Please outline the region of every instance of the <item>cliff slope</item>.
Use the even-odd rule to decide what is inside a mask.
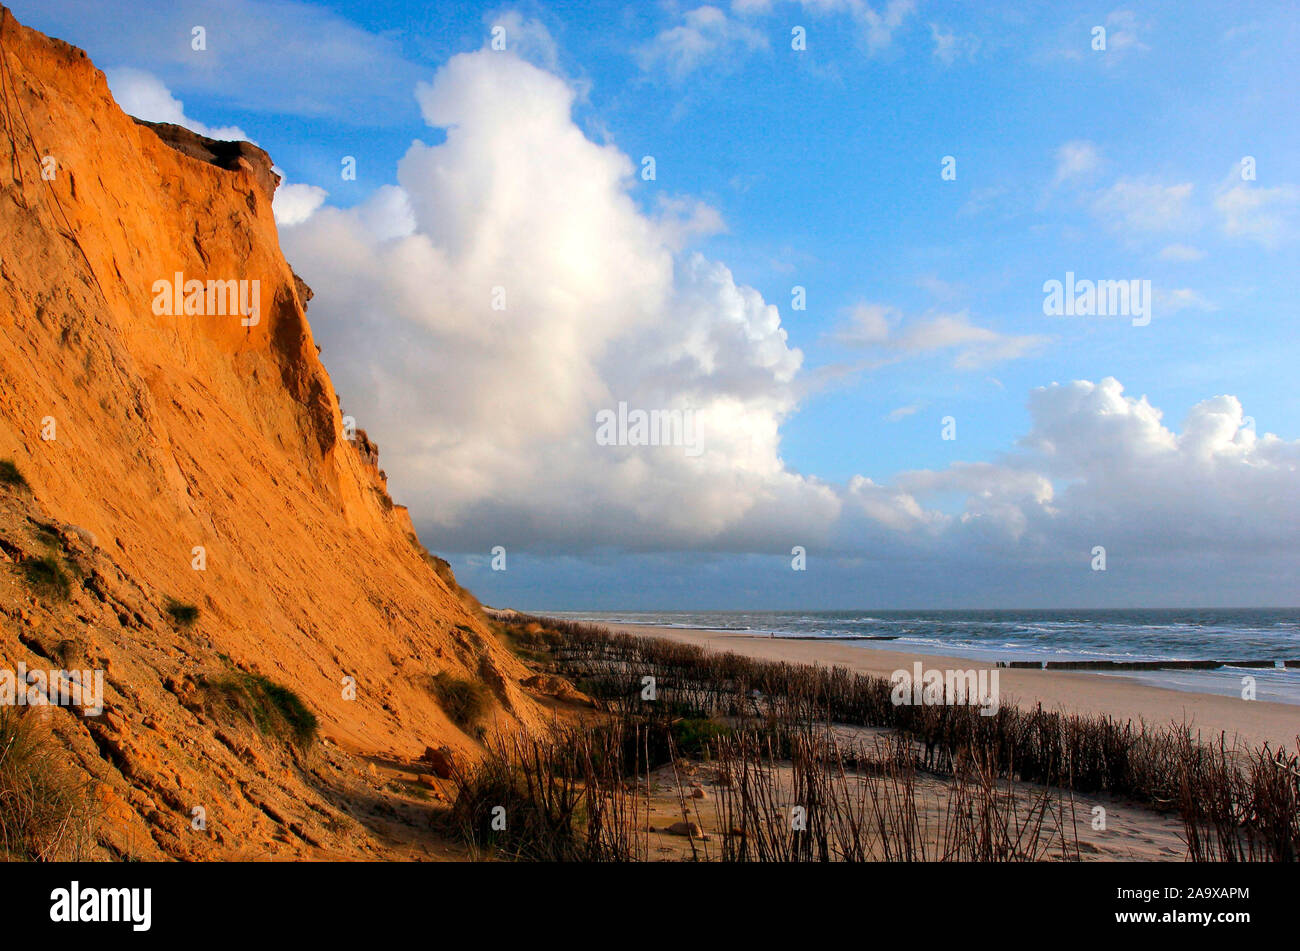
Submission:
[[[270,205],[276,181],[265,152],[247,143],[217,143],[177,128],[135,122],[115,105],[103,75],[80,50],[21,26],[0,7],[0,459],[12,460],[28,485],[0,484],[0,667],[106,669],[106,710],[96,718],[58,708],[37,714],[71,754],[72,769],[91,784],[103,818],[91,852],[100,857],[188,857],[384,854],[394,846],[375,816],[405,805],[382,802],[391,777],[422,772],[413,762],[428,745],[473,756],[482,732],[531,724],[538,708],[517,686],[525,671],[416,543],[405,510],[392,504],[364,433],[350,439],[304,312],[309,293],[281,255]],[[319,718],[321,740],[305,749],[275,734],[249,693],[265,683],[287,687]],[[443,710],[431,680],[438,673],[486,685],[492,703],[480,726],[458,727]],[[53,566],[55,580],[41,588],[40,565]],[[66,597],[57,590],[59,571],[70,581]],[[178,603],[199,609],[193,623]]]

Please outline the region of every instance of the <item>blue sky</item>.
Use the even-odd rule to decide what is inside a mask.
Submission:
[[[1290,3],[997,4],[842,0],[702,4],[173,3],[42,4],[13,2],[19,20],[85,47],[129,110],[143,72],[165,88],[189,122],[239,129],[267,149],[314,213],[282,221],[286,254],[319,293],[310,316],[344,403],[379,438],[397,499],[408,504],[430,548],[444,550],[484,598],[541,607],[874,607],[1292,603],[1298,552],[1261,529],[1297,510],[1296,293],[1300,243],[1299,17]],[[322,296],[348,264],[329,257],[400,188],[417,209],[414,232],[368,241],[355,253],[394,266],[395,245],[428,237],[454,251],[489,240],[478,222],[453,235],[431,218],[460,192],[523,222],[539,220],[513,196],[539,164],[517,165],[508,128],[467,131],[458,152],[430,115],[457,115],[454,95],[481,96],[498,124],[531,122],[511,104],[526,93],[563,98],[551,76],[573,97],[566,120],[590,142],[566,163],[601,162],[596,146],[621,152],[634,173],[571,214],[588,239],[625,220],[624,232],[679,216],[676,238],[630,243],[624,256],[666,246],[675,260],[660,338],[633,314],[594,351],[556,350],[591,376],[573,397],[575,426],[589,426],[592,391],[612,405],[624,377],[645,401],[684,399],[732,420],[702,478],[673,465],[634,478],[626,453],[575,460],[513,434],[470,448],[450,434],[492,428],[487,409],[468,400],[454,426],[434,408],[456,402],[413,360],[418,348],[357,347],[355,308],[374,310],[368,333],[425,335],[437,353],[465,335],[443,316],[372,295],[343,307],[355,281]],[[678,365],[681,336],[719,319],[734,288],[751,288],[779,313],[780,344],[746,304],[742,353],[697,364],[674,391],[653,368]],[[1069,272],[1080,278],[1151,281],[1151,319],[1045,316],[1043,284]],[[565,488],[620,522],[583,529],[555,505]],[[1209,450],[1187,434],[1228,414],[1262,444],[1225,432]],[[1133,556],[1104,574],[1077,569],[1106,538]],[[561,340],[589,317],[538,307],[535,324]],[[520,145],[548,158],[569,127],[520,132]],[[789,549],[799,543],[827,556],[805,574],[791,573]],[[428,190],[422,217],[420,172],[444,171],[462,192]],[[691,284],[682,276],[691,254],[729,271]],[[455,365],[482,391],[500,368],[475,369],[469,348]],[[536,264],[503,242],[493,274]],[[491,572],[484,555],[496,543],[517,554],[507,572]],[[1151,465],[1158,502],[1132,498],[1150,451]],[[609,464],[614,490],[592,490],[591,466]],[[665,484],[697,509],[679,526]],[[486,49],[493,25],[506,26],[507,51]],[[547,418],[522,427],[563,443]],[[706,501],[720,484],[748,504]],[[357,181],[340,179],[340,159],[357,157]],[[190,29],[205,26],[208,50],[191,50]],[[560,287],[580,311],[587,285]],[[655,181],[637,176],[644,155],[655,158]],[[619,363],[621,347],[658,356]],[[794,286],[806,288],[807,310],[792,308]],[[792,28],[803,27],[807,49],[791,49]],[[936,587],[934,576],[957,572],[964,582]],[[944,156],[955,158],[955,180],[940,177]],[[865,477],[876,503],[849,488]],[[527,68],[490,72],[509,57]],[[522,477],[525,458],[549,463]],[[500,406],[537,402],[505,393]],[[1237,409],[1203,401],[1235,396]],[[950,415],[958,438],[940,438]],[[1072,438],[1110,441],[1062,448]],[[543,221],[568,217],[562,202]],[[619,194],[640,213],[623,216]],[[525,354],[517,376],[537,369]]]

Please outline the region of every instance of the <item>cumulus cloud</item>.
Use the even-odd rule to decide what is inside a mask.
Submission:
[[[1030,395],[1031,428],[1016,447],[992,463],[958,463],[943,469],[903,473],[887,486],[856,478],[848,486],[836,539],[843,550],[853,550],[854,538],[876,538],[875,546],[924,551],[939,558],[981,551],[1022,561],[1075,561],[1082,564],[1094,544],[1124,552],[1126,557],[1152,561],[1185,554],[1210,560],[1204,576],[1213,576],[1217,557],[1228,553],[1298,552],[1293,526],[1300,517],[1300,440],[1288,442],[1270,434],[1259,436],[1236,396],[1222,395],[1199,402],[1188,414],[1180,434],[1164,425],[1162,413],[1144,397],[1128,397],[1118,380],[1109,377],[1095,383],[1083,380],[1037,388]],[[955,494],[962,498],[959,512],[939,508],[937,499]]]
[[[1023,462],[1065,485],[1053,501],[1054,512],[1025,510],[1043,541],[1095,538],[1098,545],[1111,538],[1154,558],[1171,549],[1209,551],[1296,549],[1293,526],[1300,515],[1300,494],[1295,491],[1300,468],[1300,441],[1286,442],[1273,435],[1257,436],[1238,399],[1228,394],[1207,399],[1191,408],[1180,435],[1163,424],[1162,414],[1145,399],[1126,396],[1119,381],[1109,377],[1097,383],[1082,381],[1035,390],[1029,403],[1034,425],[1024,444],[1038,453]]]
[[[595,556],[602,552],[788,552],[795,543],[835,556],[913,559],[938,567],[985,554],[1016,562],[1086,563],[1092,545],[1154,560],[1173,550],[1197,559],[1231,551],[1297,550],[1299,443],[1259,435],[1234,396],[1216,396],[1194,407],[1177,433],[1157,407],[1110,378],[1042,387],[1029,396],[1030,423],[1022,440],[993,459],[874,478],[862,473],[835,485],[791,471],[781,456],[781,427],[797,408],[804,358],[788,341],[778,310],[719,263],[691,250],[681,223],[699,217],[687,198],[647,212],[634,200],[635,166],[617,147],[591,142],[571,119],[575,93],[563,80],[506,52],[454,56],[417,95],[427,123],[447,132],[441,144],[413,143],[397,168],[397,181],[354,209],[321,208],[282,237],[288,256],[316,290],[312,322],[343,402],[381,444],[393,488],[433,544],[447,551],[482,551],[497,543],[532,551]],[[885,358],[942,353],[966,367],[1022,354],[1042,341],[981,328],[963,311],[908,318],[887,306],[863,304],[844,331]],[[671,409],[694,415],[699,454],[674,446],[598,445],[596,415],[622,403],[633,409]],[[889,414],[898,422],[915,412],[910,405]]]
[[[283,237],[288,256],[317,292],[311,317],[345,403],[384,448],[395,491],[443,544],[495,536],[545,544],[733,545],[779,526],[829,524],[839,505],[831,489],[786,471],[779,454],[779,426],[796,404],[794,381],[803,356],[789,345],[777,310],[716,262],[680,248],[689,234],[719,225],[706,210],[676,198],[649,215],[634,202],[635,166],[618,148],[589,141],[570,117],[575,94],[563,80],[508,53],[481,52],[455,56],[417,96],[428,124],[448,131],[442,145],[413,144],[398,166],[398,183],[353,210],[324,208]],[[691,457],[679,447],[600,446],[595,438],[597,412],[619,406],[693,413],[701,453]]]
[[[289,184],[282,181],[275,193],[272,204],[273,215],[278,225],[282,227],[300,224],[308,219],[324,202],[328,195],[326,190],[318,186],[303,184]]]

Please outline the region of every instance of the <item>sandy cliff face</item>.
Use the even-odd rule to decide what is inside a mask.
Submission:
[[[31,487],[1,486],[0,667],[63,667],[62,659],[107,667],[107,713],[90,718],[55,709],[46,718],[105,807],[99,854],[204,857],[253,854],[373,853],[374,835],[339,815],[347,783],[368,781],[352,752],[405,760],[442,743],[471,755],[475,740],[452,724],[427,685],[438,671],[486,682],[496,698],[488,729],[511,727],[536,709],[516,684],[526,673],[433,570],[411,537],[409,521],[388,497],[368,439],[346,439],[337,400],[304,314],[307,291],[281,255],[270,206],[275,182],[266,153],[246,143],[214,143],[175,127],[138,124],[117,107],[101,74],[81,51],[21,26],[4,10],[0,158],[0,456],[14,461]],[[205,696],[203,685],[238,672],[256,673],[296,691],[320,720],[323,742],[307,755],[286,747]],[[23,563],[46,554],[63,564],[73,583],[67,600],[43,596],[24,578]],[[208,300],[207,281],[257,282],[258,313],[184,313],[220,309],[225,284]],[[175,314],[176,293],[158,289],[178,276],[205,283]],[[165,611],[169,598],[199,607],[198,621],[186,629]],[[195,805],[207,812],[207,832],[191,828]],[[345,677],[356,678],[356,700],[345,698]]]

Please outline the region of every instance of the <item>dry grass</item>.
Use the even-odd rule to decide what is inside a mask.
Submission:
[[[456,677],[443,671],[430,679],[430,688],[442,709],[453,723],[463,731],[471,733],[491,707],[491,694],[487,687],[480,682]]]
[[[75,778],[65,761],[66,752],[47,732],[38,712],[0,706],[0,859],[23,861],[73,861],[83,859],[87,850],[93,843],[97,814],[88,784]]]

